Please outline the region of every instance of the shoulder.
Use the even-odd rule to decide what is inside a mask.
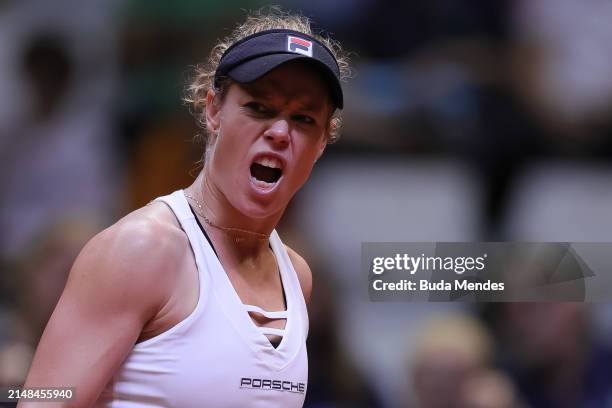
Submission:
[[[289,246],[285,245],[290,259],[298,277],[299,282],[303,292],[306,303],[308,303],[310,299],[312,288],[312,273],[310,268],[308,264],[303,257],[291,248]]]
[[[66,286],[46,327],[37,349],[26,383],[30,386],[73,384],[79,389],[76,406],[91,406],[133,347],[146,323],[158,313],[165,304],[175,286],[173,272],[186,258],[183,254],[190,249],[182,244],[186,240],[170,210],[162,204],[154,204],[135,211],[91,239],[80,253],[70,273]]]
[[[117,263],[125,266],[124,262],[135,262],[144,270],[158,269],[165,264],[178,260],[184,251],[187,239],[170,209],[162,203],[153,203],[129,214],[110,227],[95,236],[85,247],[81,255],[94,258],[98,261],[105,263]]]
[[[171,287],[171,274],[166,272],[174,269],[182,263],[189,250],[187,239],[170,209],[162,203],[153,203],[131,213],[94,237],[87,243],[77,258],[69,280],[80,282],[83,286],[98,285],[99,289],[110,288],[115,287],[117,296],[121,294],[128,295],[139,293],[147,296],[146,302],[153,308],[162,305],[169,295],[166,291]],[[137,296],[134,301],[140,300]]]

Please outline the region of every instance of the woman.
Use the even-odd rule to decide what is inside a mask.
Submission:
[[[203,169],[191,187],[160,198],[132,213],[92,239],[77,258],[64,291],[41,340],[25,386],[30,387],[75,387],[75,397],[70,406],[138,407],[142,406],[283,407],[302,406],[307,386],[307,361],[305,343],[308,327],[306,307],[311,287],[311,272],[306,262],[294,251],[284,246],[274,230],[291,198],[308,178],[314,164],[339,129],[338,110],[344,107],[340,82],[348,73],[347,63],[335,42],[313,35],[307,19],[274,11],[252,15],[213,50],[208,66],[200,68],[189,90],[189,99],[207,134]]]

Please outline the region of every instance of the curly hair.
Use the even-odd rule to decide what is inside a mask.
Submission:
[[[349,64],[349,57],[338,42],[328,37],[313,33],[311,22],[308,18],[301,15],[286,12],[277,6],[269,6],[249,13],[244,23],[240,24],[226,37],[221,40],[214,46],[206,63],[198,64],[195,69],[191,79],[188,83],[184,100],[190,107],[201,130],[198,136],[205,144],[208,140],[205,111],[206,107],[206,96],[209,89],[213,89],[222,99],[232,79],[227,78],[219,84],[218,88],[214,88],[214,76],[222,56],[231,45],[250,35],[263,31],[274,29],[287,29],[301,32],[318,40],[330,50],[338,63],[341,81],[346,81],[351,75],[351,70]],[[341,111],[336,110],[331,117],[329,127],[328,143],[333,143],[339,139],[340,131],[342,122]]]

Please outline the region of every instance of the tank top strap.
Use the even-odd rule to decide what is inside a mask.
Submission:
[[[297,275],[285,246],[282,242],[276,230],[274,230],[270,237],[270,244],[274,253],[275,253],[280,271],[283,278],[283,284],[286,285],[284,289],[288,297],[291,296],[293,300],[297,300],[296,311],[300,314],[303,325],[305,337],[307,336],[309,324],[308,319],[308,315],[305,301],[301,286]]]
[[[178,190],[168,195],[159,197],[153,200],[153,202],[163,202],[170,207],[183,228],[186,232],[185,224],[187,220],[195,219],[192,213],[184,195],[183,190]]]
[[[289,316],[287,311],[267,311],[257,306],[252,305],[248,304],[242,304],[247,312],[252,312],[260,314],[269,319],[285,319]]]
[[[206,299],[210,283],[210,279],[208,271],[208,265],[204,243],[199,238],[199,227],[186,199],[183,190],[178,190],[168,195],[159,197],[153,200],[153,202],[163,202],[170,208],[178,220],[181,227],[187,236],[190,245],[194,255],[198,272],[199,286],[199,298],[196,308],[190,317],[195,317],[200,314]]]

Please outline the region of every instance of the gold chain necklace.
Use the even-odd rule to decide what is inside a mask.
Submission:
[[[254,236],[257,240],[269,240],[269,235],[243,229],[230,227],[224,227],[217,225],[210,220],[204,213],[204,206],[209,210],[208,206],[205,203],[204,205],[196,198],[192,196],[185,191],[184,195],[195,203],[198,209],[194,211],[203,219],[205,223],[211,227],[215,228],[228,233],[239,233],[246,234]],[[238,237],[234,236],[235,242],[239,242],[245,240],[245,238]]]

